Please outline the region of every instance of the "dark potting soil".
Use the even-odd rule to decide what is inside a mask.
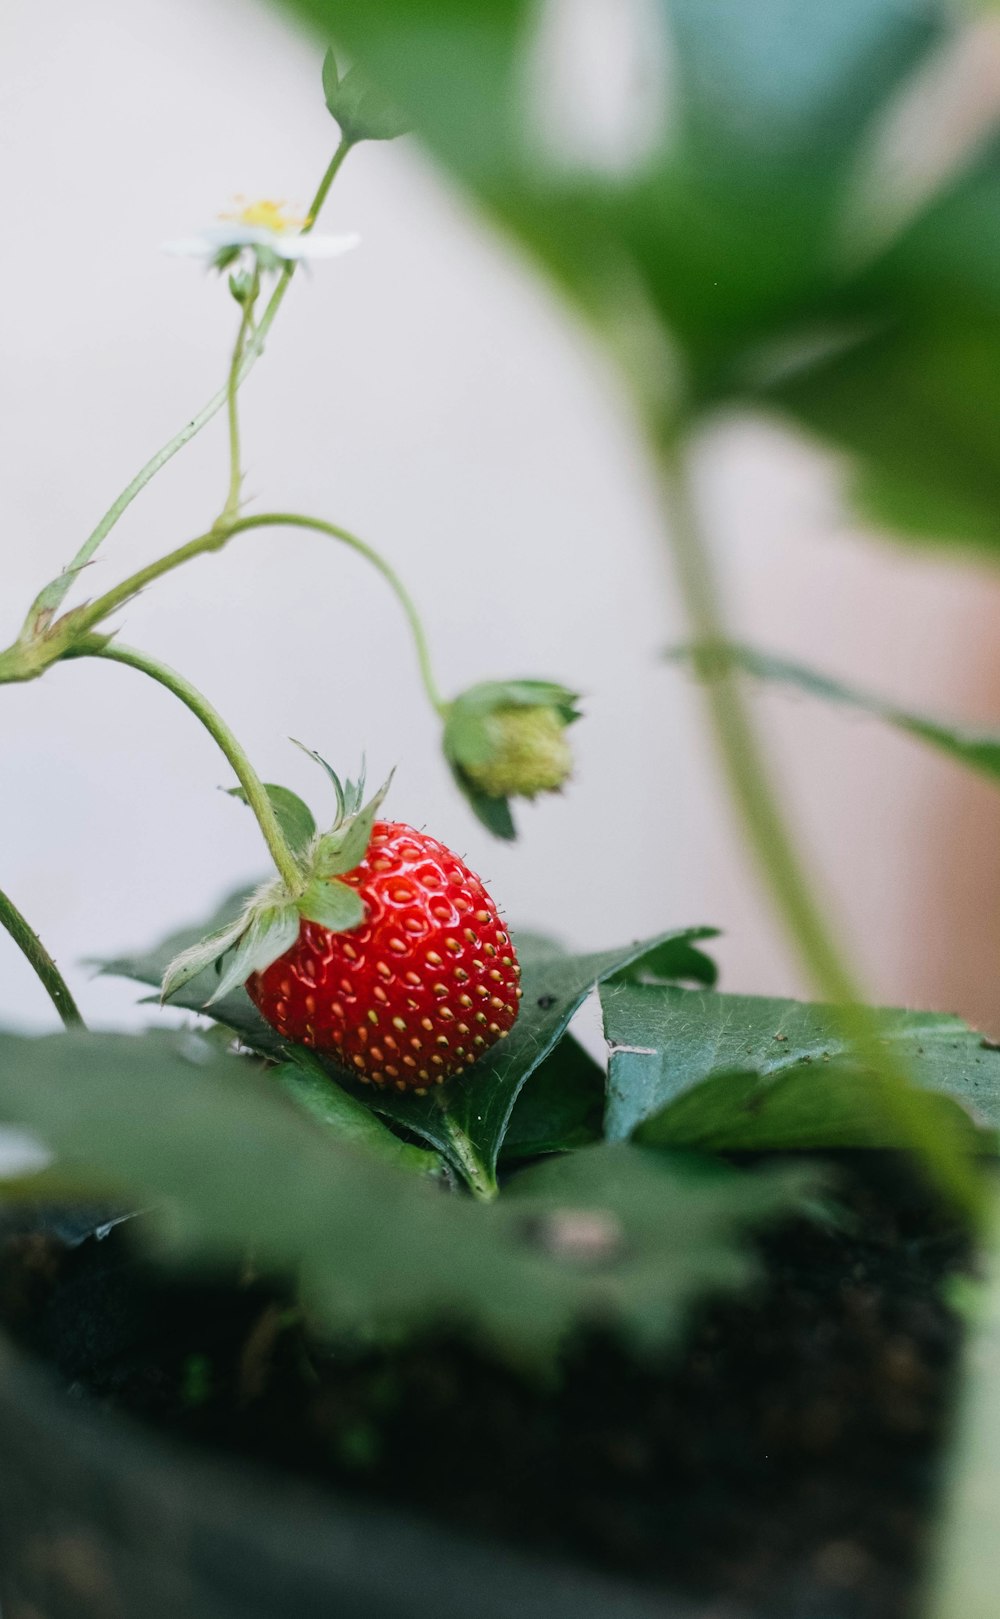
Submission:
[[[38,1232],[6,1237],[0,1260],[0,1313],[18,1337],[57,1366],[68,1386],[109,1410],[124,1409],[191,1441],[256,1458],[490,1538],[616,1572],[696,1598],[715,1619],[761,1613],[786,1619],[905,1619],[912,1614],[939,1496],[961,1331],[947,1288],[969,1261],[965,1241],[926,1198],[900,1159],[855,1153],[836,1166],[837,1223],[790,1222],[760,1241],[766,1279],[754,1293],[705,1307],[681,1353],[659,1364],[637,1363],[611,1340],[591,1337],[575,1346],[546,1385],[528,1380],[449,1339],[374,1351],[321,1345],[306,1337],[288,1303],[259,1284],[168,1285],[135,1257],[127,1225],[73,1247]]]

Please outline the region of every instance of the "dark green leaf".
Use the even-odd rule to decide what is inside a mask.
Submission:
[[[363,1334],[445,1324],[464,1328],[495,1352],[523,1359],[549,1355],[573,1327],[586,1320],[618,1325],[644,1344],[676,1341],[693,1304],[705,1294],[752,1281],[756,1265],[741,1240],[744,1228],[790,1212],[802,1197],[802,1177],[732,1174],[707,1183],[690,1168],[628,1147],[582,1152],[568,1178],[526,1174],[506,1207],[483,1208],[345,1145],[293,1107],[272,1080],[193,1035],[78,1035],[33,1040],[0,1036],[0,1120],[34,1128],[70,1167],[82,1166],[153,1208],[141,1224],[172,1257],[194,1264],[242,1263],[251,1252],[257,1274],[281,1274],[296,1279],[306,1309],[322,1328]]]
[[[280,785],[267,783],[265,789],[282,832],[296,855],[300,856],[305,853],[316,831],[315,821],[309,808],[295,793]],[[247,800],[245,790],[239,786],[228,790],[229,794],[246,804]]]
[[[298,914],[305,919],[318,924],[334,932],[342,932],[359,926],[365,916],[365,907],[356,889],[336,878],[315,878],[308,886],[297,903]]]
[[[560,1040],[570,1021],[590,992],[599,984],[671,939],[702,937],[705,931],[697,928],[591,955],[566,956],[517,948],[522,971],[523,996],[519,1016],[508,1038],[495,1044],[467,1073],[424,1098],[387,1092],[373,1096],[372,1106],[440,1150],[470,1182],[489,1189],[494,1183],[497,1160],[517,1098],[523,1086]]]
[[[663,945],[653,949],[625,968],[615,978],[634,983],[695,983],[712,989],[717,981],[718,971],[716,963],[692,942],[717,937],[715,930],[706,929],[690,930],[687,934],[667,940]]]
[[[500,1155],[502,1162],[531,1158],[550,1153],[569,1151],[601,1140],[607,1075],[568,1032],[531,1076],[522,1089],[513,1107]]]
[[[731,645],[713,650],[712,656],[725,659],[734,667],[756,679],[792,687],[832,703],[860,710],[888,723],[946,753],[969,767],[996,778],[1000,776],[1000,734],[978,733],[912,711],[843,683],[792,661],[759,652],[749,648]],[[699,652],[695,649],[677,649],[669,654],[673,658],[698,664]]]
[[[786,1000],[617,983],[601,989],[610,1062],[606,1134],[620,1140],[637,1132],[643,1141],[710,1150],[908,1145],[894,1115],[884,1109],[878,1084],[854,1059],[835,1015],[828,1007]],[[1000,1124],[1000,1055],[956,1017],[889,1010],[876,1013],[881,1043],[904,1065],[914,1084],[913,1104],[958,1144],[988,1143]]]

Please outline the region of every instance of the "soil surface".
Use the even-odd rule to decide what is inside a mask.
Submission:
[[[125,1409],[198,1443],[251,1456],[489,1537],[573,1559],[695,1597],[715,1619],[761,1614],[789,1619],[910,1619],[939,1495],[942,1451],[948,1437],[961,1321],[948,1301],[950,1285],[968,1264],[967,1246],[895,1158],[857,1153],[837,1164],[838,1220],[787,1224],[761,1241],[768,1279],[753,1295],[710,1305],[700,1314],[685,1351],[664,1364],[638,1364],[607,1339],[581,1341],[546,1385],[525,1380],[452,1339],[383,1349],[320,1345],[306,1337],[288,1302],[256,1282],[167,1287],[136,1258],[127,1222],[98,1242],[49,1223],[46,1231],[6,1235],[0,1261],[0,1313],[18,1337],[58,1366],[68,1386],[111,1409]]]

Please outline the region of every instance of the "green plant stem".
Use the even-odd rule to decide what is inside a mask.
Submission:
[[[447,707],[434,679],[428,640],[413,599],[394,570],[374,548],[346,529],[318,518],[292,513],[266,513],[225,521],[140,570],[78,612],[74,622],[78,633],[89,631],[131,600],[149,584],[198,556],[219,550],[238,534],[272,527],[296,527],[335,539],[365,558],[384,577],[400,603],[412,632],[423,686],[432,705],[440,715]]]
[[[100,658],[133,668],[149,676],[175,695],[201,722],[216,742],[231,765],[245,793],[247,802],[256,818],[275,865],[293,899],[303,892],[305,885],[298,863],[280,826],[263,783],[227,724],[202,694],[177,672],[140,652],[117,642],[109,643],[101,637],[92,637],[75,644],[66,655],[70,657],[87,656]]]
[[[223,521],[235,518],[238,512],[242,481],[238,394],[247,338],[253,328],[253,312],[260,289],[260,271],[256,268],[249,291],[243,302],[241,319],[231,362],[226,386],[230,460],[230,471],[227,495],[222,514]]]
[[[0,889],[0,923],[19,947],[38,977],[67,1030],[86,1028],[84,1020],[67,985],[53,960],[30,925],[8,896]]]
[[[447,1113],[445,1119],[445,1128],[452,1150],[453,1159],[458,1166],[474,1198],[478,1201],[487,1203],[496,1200],[499,1191],[495,1177],[490,1174],[479,1158],[469,1138]]]
[[[859,986],[814,895],[784,819],[747,706],[724,650],[729,640],[711,560],[703,538],[683,455],[674,445],[655,444],[663,476],[664,496],[679,582],[692,629],[701,653],[705,691],[717,747],[733,802],[776,909],[820,998],[833,1004],[849,1041],[880,1083],[882,1104],[943,1194],[966,1213],[976,1216],[982,1210],[979,1183],[962,1148],[926,1120],[921,1109],[910,1108],[911,1085],[904,1068],[887,1051]]]
[[[224,386],[175,435],[152,456],[110,506],[58,579],[45,588],[31,608],[25,626],[26,632],[31,633],[40,610],[52,614],[59,608],[79,571],[87,565],[130,505],[159,471],[206,426],[227,403],[229,388]],[[242,355],[237,385],[241,385],[263,351],[267,336],[284,299],[296,270],[296,263],[288,263],[282,271],[258,324]],[[303,234],[312,230],[330,189],[353,143],[342,138],[324,174],[310,206]]]

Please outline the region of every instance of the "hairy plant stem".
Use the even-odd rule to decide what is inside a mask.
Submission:
[[[499,1191],[495,1177],[487,1169],[478,1157],[469,1138],[447,1113],[445,1119],[445,1128],[452,1150],[454,1161],[459,1167],[470,1191],[477,1201],[489,1203],[497,1198]]]
[[[223,521],[235,518],[238,512],[242,481],[238,394],[241,370],[245,353],[247,339],[253,328],[253,313],[260,290],[260,272],[258,267],[254,271],[249,291],[243,301],[241,318],[227,380],[227,413],[229,436],[230,469],[227,495],[222,514]]]
[[[30,609],[22,634],[31,634],[41,612],[51,616],[60,606],[80,570],[86,566],[133,501],[161,469],[204,428],[227,403],[229,386],[217,391],[202,408],[164,445],[145,464],[107,510],[63,572],[42,591]],[[263,351],[268,334],[294,276],[296,265],[289,262],[282,271],[261,317],[242,354],[236,386],[240,386]],[[333,183],[353,143],[343,138],[325,171],[310,206],[302,234],[311,231]]]
[[[67,1030],[86,1028],[84,1020],[67,985],[53,960],[30,925],[8,896],[0,889],[0,923],[18,946],[35,972]]]
[[[255,816],[275,865],[290,895],[295,899],[304,891],[305,880],[292,850],[280,826],[263,783],[227,724],[202,694],[177,672],[135,649],[116,643],[109,643],[102,637],[90,637],[74,643],[66,657],[95,657],[125,665],[146,674],[179,698],[200,721],[216,742],[231,765],[244,791],[248,804]]]
[[[729,638],[709,552],[702,533],[683,454],[675,444],[655,441],[678,579],[693,633],[699,648],[706,698],[718,751],[735,808],[779,916],[820,998],[832,1004],[846,1037],[876,1082],[884,1114],[917,1156],[942,1194],[965,1213],[976,1217],[983,1207],[979,1182],[960,1143],[943,1132],[939,1120],[929,1122],[924,1109],[912,1106],[913,1089],[904,1066],[892,1055],[880,1035],[879,1026],[811,888],[786,823],[746,702],[724,651]]]
[[[434,679],[428,640],[414,602],[398,575],[377,551],[347,529],[320,519],[301,514],[281,512],[260,514],[229,520],[223,518],[210,530],[139,570],[110,591],[79,610],[74,618],[75,633],[90,631],[133,598],[149,584],[198,556],[220,550],[237,534],[275,527],[296,527],[335,539],[365,558],[386,580],[403,609],[413,636],[422,683],[429,700],[437,712],[443,715],[447,707]]]

